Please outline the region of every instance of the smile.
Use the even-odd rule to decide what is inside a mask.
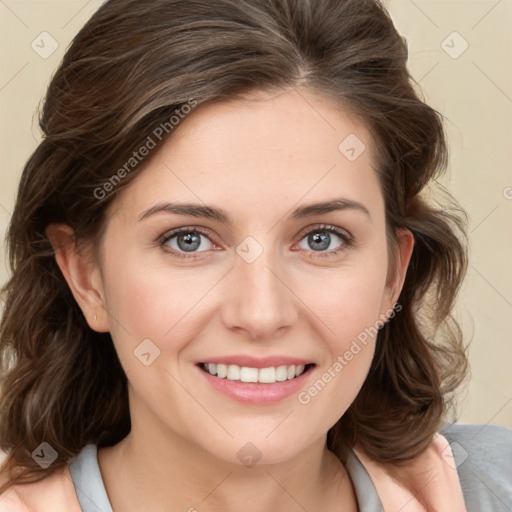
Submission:
[[[306,369],[306,367],[312,365],[283,365],[275,367],[258,368],[242,366],[243,367],[233,364],[228,364],[202,363],[201,367],[206,372],[223,379],[248,383],[270,383],[281,382],[293,379],[301,375]]]

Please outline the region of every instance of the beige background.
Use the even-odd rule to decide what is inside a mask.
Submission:
[[[399,31],[408,39],[410,59],[409,66],[427,101],[445,116],[451,151],[450,171],[444,182],[470,215],[471,258],[469,271],[456,310],[470,345],[472,377],[460,409],[460,421],[500,424],[512,428],[512,345],[511,341],[512,295],[512,222],[512,66],[512,0],[457,0],[385,0]],[[100,4],[100,0],[31,1],[17,0],[0,0],[0,114],[1,118],[0,147],[0,230],[3,238],[13,206],[16,187],[22,167],[40,138],[36,112],[50,77],[72,38]],[[6,281],[5,254],[3,246],[0,256],[0,283]],[[59,47],[48,56],[54,44]]]

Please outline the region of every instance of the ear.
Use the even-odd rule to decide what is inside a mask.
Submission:
[[[49,225],[46,229],[46,234],[54,249],[57,263],[74,297],[82,311],[87,322],[92,329],[98,332],[109,332],[108,316],[105,306],[105,300],[101,273],[98,264],[93,259],[77,246],[73,229],[67,225],[54,223]]]
[[[389,270],[383,301],[384,311],[392,310],[397,301],[403,287],[408,266],[410,261],[414,246],[414,237],[411,231],[405,228],[400,228],[396,233],[397,242],[394,253],[394,261],[389,262],[392,266]]]

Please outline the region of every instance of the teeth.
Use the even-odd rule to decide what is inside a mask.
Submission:
[[[287,376],[288,370],[287,366],[280,366],[276,368],[276,380],[279,381],[283,381],[287,380]]]
[[[221,378],[225,378],[227,375],[227,366],[223,364],[217,364],[216,366],[216,370],[217,376]],[[210,373],[212,373],[210,369]]]
[[[203,368],[212,375],[229,380],[245,382],[262,383],[269,383],[280,382],[292,379],[302,374],[305,369],[305,365],[284,365],[276,367],[259,368],[245,367],[241,367],[237,365],[229,364],[231,365],[208,363],[203,363]]]
[[[240,380],[240,367],[236,365],[229,365],[227,368],[227,379],[230,380]]]
[[[259,371],[257,368],[241,367],[240,370],[240,375],[239,379],[243,382],[253,382],[257,383],[259,380]]]
[[[276,370],[273,366],[268,368],[262,368],[258,370],[256,368],[258,376],[257,381],[257,382],[264,383],[272,383],[276,381]]]

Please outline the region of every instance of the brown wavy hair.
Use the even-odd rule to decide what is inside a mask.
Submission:
[[[88,326],[63,277],[45,230],[51,222],[64,222],[73,228],[77,240],[97,245],[107,221],[105,212],[116,196],[147,165],[156,151],[109,188],[104,185],[157,128],[195,101],[197,106],[244,97],[248,92],[277,90],[302,86],[330,98],[362,120],[372,135],[385,205],[389,248],[396,243],[396,231],[404,226],[414,234],[415,245],[399,301],[402,310],[379,330],[375,354],[367,379],[352,405],[327,434],[327,447],[344,462],[347,448],[357,443],[377,461],[398,463],[423,452],[455,404],[455,391],[467,373],[467,361],[460,328],[450,314],[467,266],[466,215],[446,191],[444,204],[434,202],[424,193],[447,167],[447,150],[441,115],[423,101],[407,68],[407,42],[398,34],[386,9],[376,0],[111,0],[104,3],[74,38],[50,83],[40,117],[43,139],[24,167],[7,238],[12,276],[4,288],[5,304],[0,331],[0,448],[8,453],[1,472],[9,475],[0,492],[13,484],[39,481],[64,466],[90,441],[101,447],[116,444],[131,431],[126,379],[109,334],[95,332]],[[59,453],[55,463],[43,470],[30,455],[43,440]],[[158,144],[162,145],[173,132],[169,130]]]

